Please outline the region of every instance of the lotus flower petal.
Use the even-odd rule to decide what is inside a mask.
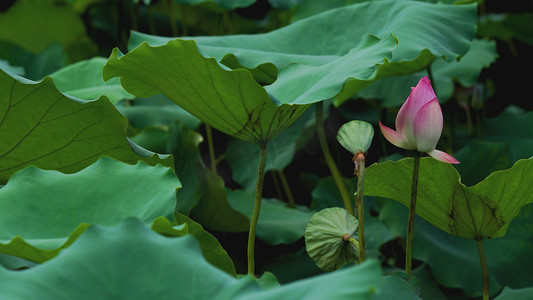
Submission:
[[[414,121],[413,132],[417,150],[421,152],[428,152],[434,150],[440,137],[443,126],[443,118],[441,109],[438,101],[435,97],[434,99],[422,106],[418,112]]]
[[[416,149],[416,145],[410,145],[408,141],[400,134],[394,130],[386,126],[384,126],[380,121],[379,124],[382,133],[387,140],[394,145],[401,148],[412,150]]]
[[[411,100],[411,96],[413,93],[414,88],[412,88],[409,96],[404,103],[400,109],[397,116],[395,124],[396,126],[396,130],[409,141],[410,144],[415,145],[413,130],[412,124],[416,115],[415,113],[411,121]]]
[[[458,162],[455,158],[448,154],[442,151],[436,150],[436,149],[429,152],[428,153],[430,156],[440,161],[447,163],[455,164],[459,164],[459,160]]]

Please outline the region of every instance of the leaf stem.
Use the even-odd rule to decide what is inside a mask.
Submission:
[[[353,207],[351,201],[347,188],[339,171],[332,157],[328,146],[324,127],[323,108],[323,102],[318,102],[316,106],[316,125],[319,142],[326,162],[339,191],[341,195],[345,208],[349,213],[353,215],[354,213]]]
[[[477,246],[479,255],[482,272],[483,282],[483,300],[489,300],[489,277],[488,268],[484,251],[483,242],[482,238],[477,238],[476,241]]]
[[[256,230],[260,211],[264,178],[264,173],[266,161],[267,147],[266,143],[259,143],[260,153],[258,169],[256,186],[254,206],[252,217],[250,221],[250,228],[249,233],[247,253],[248,257],[248,274],[254,275],[255,271],[255,259],[254,255],[255,239]]]
[[[291,190],[285,175],[284,174],[283,170],[278,170],[277,173],[284,189],[285,193],[287,197],[288,203],[290,207],[296,207],[296,204]]]
[[[415,151],[414,160],[412,181],[411,190],[411,197],[409,207],[409,212],[407,232],[406,247],[406,263],[405,270],[408,275],[411,276],[412,264],[412,250],[413,234],[415,214],[417,195],[418,177],[419,173],[420,157],[420,152]]]
[[[217,163],[215,156],[214,147],[212,136],[212,130],[211,126],[206,123],[204,124],[205,128],[209,151],[210,163],[211,170],[215,173],[217,173],[216,165]]]
[[[362,263],[365,259],[365,249],[364,226],[364,188],[365,166],[365,159],[364,154],[360,153],[356,154],[355,163],[359,164],[358,165],[358,171],[357,178],[358,176],[357,185],[357,191],[355,199],[355,203],[357,211],[358,224],[359,242],[360,243],[359,250],[359,259]]]

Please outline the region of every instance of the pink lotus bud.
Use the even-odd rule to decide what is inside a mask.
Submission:
[[[412,89],[410,94],[406,101],[402,106],[396,118],[396,131],[386,126],[379,122],[380,128],[386,139],[394,145],[401,148],[411,150],[416,150],[422,152],[426,152],[431,156],[440,161],[455,164],[459,163],[456,159],[444,152],[435,149],[437,143],[442,132],[443,124],[443,118],[441,108],[428,78],[424,77],[419,82],[416,87]]]

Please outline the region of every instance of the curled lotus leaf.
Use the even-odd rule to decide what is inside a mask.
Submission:
[[[338,269],[348,262],[357,261],[358,259],[357,236],[358,221],[343,208],[334,207],[324,209],[314,214],[309,221],[306,228],[305,237],[306,248],[309,255],[315,262],[317,266],[326,271],[330,271]],[[348,239],[355,241],[355,243],[349,241]]]

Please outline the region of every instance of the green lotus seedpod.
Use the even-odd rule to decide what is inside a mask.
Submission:
[[[358,246],[357,235],[358,221],[343,208],[334,207],[324,209],[314,214],[310,219],[306,227],[305,236],[306,249],[310,257],[314,260],[318,267],[326,271],[332,271],[338,269],[348,262],[356,262],[358,259]]]
[[[374,130],[372,125],[363,121],[356,120],[345,123],[340,129],[337,134],[337,139],[342,146],[351,153],[354,154],[359,151],[366,152],[370,146],[374,135]]]

